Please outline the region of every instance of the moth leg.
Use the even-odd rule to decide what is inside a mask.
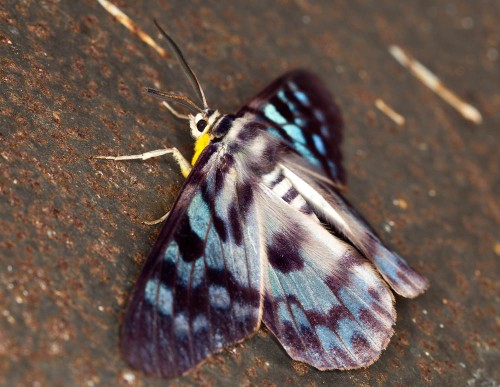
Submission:
[[[92,156],[92,158],[98,159],[102,159],[118,161],[139,160],[145,160],[156,157],[162,156],[167,154],[171,154],[179,165],[182,173],[184,177],[188,176],[192,168],[190,164],[184,156],[180,152],[177,148],[173,147],[174,148],[167,148],[155,150],[136,155],[112,156]],[[170,211],[161,217],[157,219],[150,221],[143,221],[144,224],[150,225],[154,225],[162,222],[168,218]]]
[[[162,102],[162,103],[173,116],[180,119],[189,120],[189,116],[181,113],[176,110],[172,105],[165,101]]]
[[[156,157],[162,156],[167,154],[171,154],[179,165],[179,166],[184,177],[188,176],[191,170],[191,165],[187,159],[183,156],[177,148],[173,147],[171,148],[167,148],[155,150],[135,155],[113,156],[92,156],[92,158],[98,159],[102,159],[118,161],[139,160],[145,160]]]
[[[143,221],[144,224],[149,225],[155,225],[159,223],[161,223],[166,220],[170,212],[171,211],[169,211],[161,217],[157,219],[150,221]]]

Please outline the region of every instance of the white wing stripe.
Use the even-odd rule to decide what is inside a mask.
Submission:
[[[326,201],[322,195],[302,179],[285,166],[281,164],[282,171],[285,177],[290,180],[292,184],[302,197],[306,198],[315,204],[315,208],[321,208],[324,212],[325,217],[330,218],[334,221],[334,224],[340,225],[341,229],[349,233],[352,232],[349,225],[345,222],[341,215]]]

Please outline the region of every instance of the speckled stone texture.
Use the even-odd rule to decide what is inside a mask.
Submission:
[[[151,35],[158,37],[151,18],[157,18],[176,38],[203,83],[210,105],[230,113],[284,71],[301,66],[320,74],[343,110],[345,122],[344,152],[350,190],[346,196],[370,221],[385,240],[431,280],[431,288],[416,300],[397,299],[397,332],[379,361],[366,370],[321,372],[291,360],[270,333],[263,328],[254,337],[210,359],[202,368],[174,382],[181,384],[235,385],[281,385],[285,383],[307,385],[455,385],[488,386],[499,382],[500,170],[500,4],[495,1],[369,1],[365,0],[248,2],[244,1],[119,1],[123,10]],[[0,3],[0,385],[19,386],[85,385],[164,385],[164,381],[130,370],[120,357],[118,341],[119,327],[132,286],[161,226],[145,226],[140,221],[159,217],[170,208],[183,180],[174,161],[167,157],[140,162],[116,163],[89,159],[94,154],[130,154],[175,145],[186,155],[192,154],[192,141],[185,123],[174,120],[156,100],[144,94],[144,85],[190,92],[175,61],[163,59],[119,24],[95,1],[6,1]],[[389,44],[398,44],[441,77],[445,84],[483,113],[483,125],[470,124],[402,67],[387,52]],[[374,99],[381,98],[406,118],[405,126],[398,126],[374,107]]]

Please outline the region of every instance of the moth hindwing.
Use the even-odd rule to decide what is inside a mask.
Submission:
[[[291,357],[322,370],[359,368],[368,366],[378,358],[392,336],[396,315],[392,290],[402,296],[413,298],[425,291],[429,282],[382,242],[374,231],[343,197],[342,188],[345,184],[345,173],[341,160],[342,121],[339,109],[318,77],[301,70],[284,74],[246,104],[235,115],[224,114],[209,108],[200,84],[178,47],[167,34],[160,30],[179,59],[200,100],[201,105],[184,96],[148,89],[152,94],[170,102],[166,105],[173,114],[188,121],[192,136],[196,139],[194,156],[190,164],[176,149],[166,149],[135,156],[112,158],[116,160],[151,157],[172,152],[187,178],[136,283],[122,327],[121,344],[124,357],[133,367],[166,377],[178,376],[192,369],[212,354],[251,335],[264,322]],[[175,110],[171,103],[179,103],[194,113],[186,115]]]

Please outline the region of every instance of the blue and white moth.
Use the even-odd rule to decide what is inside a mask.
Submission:
[[[322,370],[366,368],[378,358],[392,336],[396,315],[392,290],[403,297],[413,298],[425,291],[428,281],[415,271],[397,254],[384,245],[375,232],[349,204],[340,192],[346,181],[340,151],[342,121],[340,113],[331,96],[316,76],[301,70],[288,73],[279,78],[234,114],[224,114],[208,107],[202,88],[175,43],[162,31],[176,53],[200,97],[201,107],[188,98],[150,89],[151,93],[190,108],[195,114],[182,115],[168,105],[173,113],[188,120],[191,132],[196,141],[194,158],[189,164],[176,149],[159,150],[136,156],[104,157],[114,159],[146,158],[172,152],[187,178],[138,279],[122,326],[121,345],[124,357],[135,368],[165,377],[174,377],[185,373],[203,362],[208,356],[248,337],[264,323],[292,358]]]

